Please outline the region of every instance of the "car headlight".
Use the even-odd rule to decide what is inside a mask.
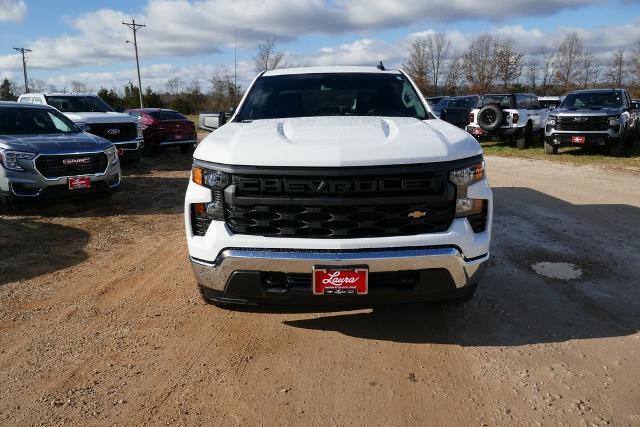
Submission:
[[[137,138],[139,139],[143,138],[143,127],[139,122],[136,124],[137,128]]]
[[[547,119],[546,125],[554,126],[556,123],[556,116],[549,116],[548,121]]]
[[[91,129],[90,125],[85,122],[76,122],[75,124],[82,130],[86,132],[90,132],[91,130]]]
[[[611,116],[613,117],[609,117],[608,124],[612,127],[616,127],[620,126],[621,122],[620,117],[618,116]]]
[[[231,175],[225,172],[203,168],[195,165],[192,170],[191,178],[194,183],[212,189],[212,201],[205,203],[195,203],[192,207],[192,211],[195,221],[200,224],[208,224],[213,220],[224,220],[224,211],[223,194],[224,190],[231,182]]]
[[[118,162],[119,160],[116,147],[112,146],[104,151],[107,156],[110,165]]]
[[[485,199],[472,199],[467,197],[467,191],[469,186],[485,178],[484,162],[480,162],[464,168],[450,171],[449,176],[449,180],[457,187],[456,200],[456,217],[464,217],[476,214],[482,213],[486,205]]]
[[[18,171],[24,171],[25,169],[20,165],[21,161],[27,161],[31,160],[35,158],[37,154],[36,153],[24,152],[9,150],[0,150],[0,164],[7,169]]]

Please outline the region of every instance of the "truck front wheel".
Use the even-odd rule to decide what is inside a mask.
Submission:
[[[517,139],[517,145],[518,149],[526,149],[530,147],[532,143],[533,137],[533,135],[532,126],[530,122],[526,125],[523,135],[521,137]]]
[[[559,147],[559,146],[551,144],[545,141],[544,144],[544,148],[545,154],[547,154],[554,155],[558,153]]]

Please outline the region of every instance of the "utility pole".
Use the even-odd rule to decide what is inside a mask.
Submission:
[[[133,43],[135,51],[137,70],[138,82],[139,94],[140,108],[143,108],[143,104],[142,89],[140,72],[138,52],[137,43],[137,31],[141,28],[147,26],[143,24],[136,24],[133,18],[131,23],[127,22],[122,22],[122,24],[130,28],[133,32],[133,39],[134,39]],[[131,43],[128,40],[127,43]]]
[[[236,108],[237,106],[237,52],[237,25],[234,29],[234,84],[233,93],[234,103],[233,107]]]
[[[25,54],[31,52],[32,52],[32,50],[27,48],[21,47],[23,48],[18,48],[14,47],[13,49],[21,53],[22,55],[23,68],[24,80],[25,93],[28,93],[28,83],[26,67],[26,63]]]

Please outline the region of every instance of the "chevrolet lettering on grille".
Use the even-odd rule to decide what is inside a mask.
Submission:
[[[343,180],[307,179],[249,178],[239,177],[234,181],[240,193],[358,193],[404,191],[413,191],[432,190],[433,181],[428,178],[403,178],[373,179]]]

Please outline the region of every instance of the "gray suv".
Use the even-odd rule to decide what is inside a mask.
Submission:
[[[12,102],[0,102],[0,205],[12,200],[71,196],[113,192],[120,186],[121,173],[117,150],[111,142],[100,137],[84,132],[65,116],[55,109],[46,105],[23,104]]]
[[[546,122],[545,131],[545,153],[556,155],[560,146],[609,146],[613,156],[623,156],[625,146],[630,146],[638,136],[638,126],[636,116],[639,107],[638,103],[631,101],[628,92],[623,89],[591,89],[575,91],[568,94],[558,108],[554,109]]]

